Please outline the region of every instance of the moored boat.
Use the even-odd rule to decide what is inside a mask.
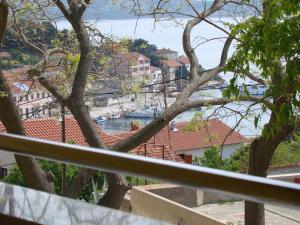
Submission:
[[[132,111],[126,111],[124,114],[125,117],[143,118],[154,118],[156,116],[160,115],[162,112],[162,110],[156,107],[151,106],[146,106],[139,109]]]

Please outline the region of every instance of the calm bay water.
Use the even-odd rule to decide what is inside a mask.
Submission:
[[[116,39],[123,38],[130,38],[134,39],[141,38],[147,40],[150,44],[154,44],[159,48],[169,48],[178,51],[180,55],[184,53],[182,45],[182,41],[183,25],[187,23],[187,19],[180,19],[179,21],[182,25],[167,21],[162,22],[155,24],[153,19],[131,19],[127,20],[117,20],[93,21],[88,21],[88,23],[97,28],[103,33]],[[218,29],[208,24],[203,22],[192,31],[192,42],[201,65],[207,69],[218,65],[224,42],[227,35]],[[247,102],[243,102],[236,104],[234,103],[226,105],[226,108],[222,108],[216,111],[217,106],[202,109],[203,117],[217,118],[221,120],[229,126],[233,128],[239,121],[241,116],[235,112],[243,113],[251,103]],[[255,105],[252,109],[246,119],[239,123],[237,130],[246,136],[251,137],[257,135],[261,132],[261,128],[270,116],[266,113],[262,114],[260,105]],[[124,119],[113,120],[102,122],[101,125],[107,132],[114,132],[130,130],[130,121],[137,119],[122,118]],[[196,111],[188,111],[175,118],[176,121],[186,121],[191,119],[194,115]],[[210,91],[205,91],[205,95],[209,96],[209,98],[221,97],[221,90],[212,90]],[[57,21],[57,29],[68,29],[72,26],[66,21]],[[254,116],[259,114],[261,115],[260,127],[256,130],[253,124]],[[193,95],[192,98],[203,98],[203,91]],[[222,74],[223,78],[228,82],[232,76],[229,74]],[[151,121],[150,119],[139,120],[141,125],[145,125]],[[234,43],[229,52],[230,56],[234,51]],[[233,22],[231,19],[223,18],[222,21]],[[250,82],[248,80],[239,80],[240,83]],[[211,38],[222,38],[207,42]],[[224,27],[219,21],[218,25]],[[204,45],[200,43],[206,42]]]

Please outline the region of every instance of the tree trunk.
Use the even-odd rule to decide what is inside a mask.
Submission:
[[[245,225],[265,225],[265,219],[264,204],[257,203],[248,201],[246,201],[245,204]]]
[[[253,141],[250,147],[249,158],[249,167],[248,174],[256,176],[265,177],[267,176],[267,172],[273,155],[278,145],[283,141],[285,137],[293,131],[294,127],[294,123],[287,123],[280,128],[276,130],[276,132],[273,136],[267,137],[263,135]],[[245,225],[265,225],[265,219],[264,204],[247,201],[245,203]],[[275,113],[273,112],[270,119],[269,123],[265,127],[264,129],[267,129],[272,126],[276,126],[277,121]]]
[[[0,97],[0,119],[5,127],[8,133],[18,134],[21,135],[25,135],[25,131],[23,127],[22,122],[19,116],[18,111],[14,102],[8,86],[3,73],[0,68],[0,93],[2,93]],[[33,158],[15,155],[16,161],[21,172],[27,185],[32,188],[48,192],[54,192],[54,176],[49,172],[47,173],[41,169],[37,162]]]
[[[106,173],[106,177],[108,182],[108,189],[104,196],[100,200],[98,204],[104,206],[116,209],[119,209],[126,193],[131,188],[127,183],[126,179],[122,176],[115,174],[110,173]]]
[[[265,149],[263,148],[265,140],[261,137],[259,139],[255,139],[251,145],[250,147],[249,164],[249,169],[248,173],[252,175],[264,177],[266,176],[267,171],[269,163],[264,160],[265,152],[264,154]],[[265,225],[265,221],[264,204],[257,203],[248,201],[245,201],[245,225]]]
[[[90,146],[95,147],[108,149],[105,143],[101,139],[94,123],[87,110],[83,101],[78,99],[76,101],[71,97],[67,103],[68,107],[71,111],[79,125],[82,132],[86,140]],[[119,208],[127,191],[131,188],[124,177],[120,175],[109,173],[105,173],[108,183],[108,189],[103,198],[99,203],[100,205],[112,208]],[[66,195],[69,197],[76,197],[80,194],[84,187],[91,179],[93,175],[96,171],[88,169],[81,169],[73,178],[70,184],[67,189]]]

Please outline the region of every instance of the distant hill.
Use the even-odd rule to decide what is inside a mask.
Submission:
[[[95,0],[88,8],[86,15],[86,19],[90,20],[95,19],[103,19],[107,20],[116,19],[129,19],[136,18],[133,13],[130,13],[129,10],[131,8],[130,3],[131,1],[122,0],[118,1],[106,0]],[[183,14],[190,14],[195,15],[191,7],[186,4],[186,1],[180,0],[173,0],[166,4],[167,8],[171,11],[179,11]],[[212,4],[212,1],[206,1],[206,6],[204,5],[202,0],[193,0],[193,5],[200,11]],[[227,5],[222,11],[217,14],[217,16],[227,16],[234,10],[237,17],[240,13],[236,11],[236,8],[232,8]],[[49,11],[56,14],[59,12],[57,8],[54,8]],[[249,9],[248,12],[249,14],[253,14]],[[183,17],[183,15],[178,15],[178,17]],[[114,5],[113,2],[118,2]],[[147,7],[145,4],[143,7]],[[157,1],[159,0],[152,0]],[[143,1],[146,2],[148,1]]]

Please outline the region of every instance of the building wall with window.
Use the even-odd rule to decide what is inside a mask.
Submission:
[[[50,105],[49,105],[52,101],[51,93],[47,91],[47,90],[37,86],[38,85],[31,85],[30,86],[28,82],[15,82],[11,84],[11,88],[13,96],[19,111],[19,113],[22,119],[35,118],[39,118],[50,117],[52,114],[52,110]]]

